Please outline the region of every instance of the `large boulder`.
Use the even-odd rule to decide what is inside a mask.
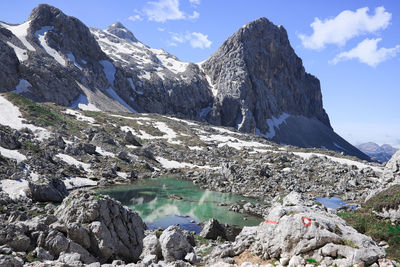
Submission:
[[[165,261],[169,262],[179,260],[183,260],[187,254],[193,251],[193,247],[190,244],[180,228],[176,226],[170,226],[164,230],[160,237],[160,242],[163,256]]]
[[[60,180],[56,178],[42,182],[29,182],[29,187],[30,193],[32,200],[42,202],[61,202],[68,194],[65,184]]]
[[[245,227],[240,235],[237,237],[234,245],[236,253],[241,254],[245,249],[249,249],[254,253],[264,259],[279,258],[290,258],[296,255],[318,255],[323,257],[327,256],[341,258],[341,264],[344,260],[351,265],[361,263],[372,264],[385,256],[385,251],[381,248],[369,237],[359,233],[353,228],[347,225],[345,221],[334,214],[327,213],[321,209],[301,206],[294,206],[286,207],[278,205],[273,208],[267,216],[267,220],[256,227]],[[338,261],[338,266],[341,266]]]
[[[16,258],[11,256],[4,255],[0,255],[0,266],[5,267],[21,267],[23,266],[23,262],[20,258]]]
[[[6,133],[0,130],[0,146],[7,149],[17,149],[21,148],[21,144],[18,140],[18,135],[16,131],[15,134],[12,134]]]
[[[202,230],[200,234],[200,236],[201,236],[207,239],[211,239],[215,240],[219,237],[226,239],[226,231],[223,225],[220,224],[217,220],[212,218],[208,221],[207,221]]]
[[[136,139],[134,135],[133,135],[131,131],[127,131],[129,132],[126,132],[125,137],[125,141],[131,144],[131,145],[138,146],[142,146]]]
[[[142,252],[145,225],[137,213],[133,212],[108,196],[96,195],[95,193],[81,190],[77,190],[64,200],[55,213],[61,223],[67,226],[67,237],[86,249],[93,255],[97,257],[100,262],[108,262],[114,260],[120,259],[126,262],[136,262]]]
[[[400,150],[393,155],[391,159],[387,162],[384,170],[383,177],[384,182],[389,183],[393,182],[398,183],[400,183]]]
[[[160,259],[162,258],[162,254],[161,247],[160,243],[155,233],[152,233],[148,235],[143,239],[143,249],[142,253],[140,257],[142,259],[151,255],[154,255],[156,259]]]

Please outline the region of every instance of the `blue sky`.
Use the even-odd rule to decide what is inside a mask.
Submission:
[[[329,1],[312,0],[296,1],[281,0],[277,1],[255,0],[242,1],[226,0],[121,0],[117,1],[101,0],[41,0],[13,0],[3,4],[0,10],[0,20],[11,23],[20,23],[26,20],[32,9],[40,3],[48,3],[61,9],[64,13],[77,17],[87,25],[103,29],[116,21],[122,22],[140,41],[154,48],[163,48],[184,61],[198,62],[206,59],[232,34],[244,24],[260,17],[266,17],[274,23],[286,27],[290,41],[298,56],[302,58],[306,71],[320,78],[324,104],[334,129],[347,140],[354,144],[370,141],[400,145],[400,2],[396,0],[388,1],[347,1],[343,0]]]

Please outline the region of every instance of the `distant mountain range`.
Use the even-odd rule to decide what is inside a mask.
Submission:
[[[380,146],[377,144],[373,142],[368,142],[355,146],[373,159],[381,163],[383,163],[387,162],[398,149],[388,144],[384,144]]]
[[[300,59],[291,47],[285,27],[275,25],[264,17],[246,24],[224,42],[210,58],[200,63],[182,62],[176,57],[161,49],[153,49],[138,41],[134,35],[120,23],[115,23],[104,30],[89,28],[76,18],[67,15],[57,8],[47,5],[40,5],[32,11],[26,22],[16,25],[0,22],[0,92],[15,92],[40,102],[46,101],[75,108],[119,112],[137,112],[167,114],[218,125],[234,127],[243,132],[256,133],[278,143],[306,147],[326,148],[367,160],[371,159],[334,132],[330,124],[329,118],[323,107],[320,83],[316,77],[306,72]]]

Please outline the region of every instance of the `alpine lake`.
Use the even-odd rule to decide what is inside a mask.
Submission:
[[[241,227],[258,225],[263,219],[255,216],[229,211],[229,206],[233,204],[250,202],[256,204],[256,200],[235,194],[216,192],[202,189],[190,181],[183,180],[175,177],[159,177],[140,180],[128,185],[118,185],[98,190],[99,193],[110,196],[117,200],[139,214],[146,224],[148,229],[156,229],[160,228],[164,229],[171,225],[178,225],[183,229],[193,231],[197,233],[201,231],[202,227],[200,223],[208,220],[212,218],[217,219],[220,223],[224,223]]]

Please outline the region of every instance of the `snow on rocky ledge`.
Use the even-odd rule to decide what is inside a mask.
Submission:
[[[19,108],[5,98],[4,96],[0,95],[0,124],[11,127],[11,128],[19,130],[26,128],[30,129],[34,133],[36,137],[40,140],[46,139],[50,137],[50,132],[44,128],[35,126],[34,125],[23,122],[23,118]]]

